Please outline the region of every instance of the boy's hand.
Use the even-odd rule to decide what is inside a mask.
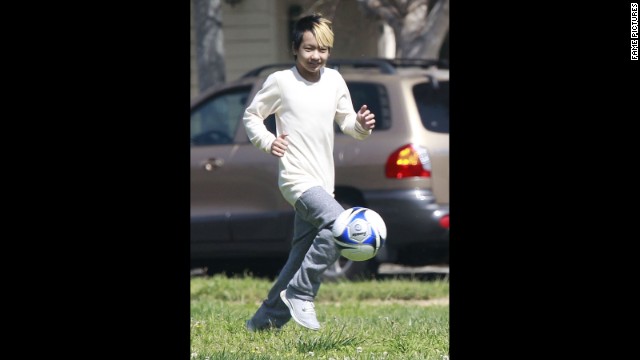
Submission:
[[[368,111],[367,105],[362,105],[360,109],[357,113],[357,120],[364,129],[369,130],[374,128],[375,126],[375,116],[369,109]]]
[[[271,153],[275,156],[281,157],[285,155],[284,154],[288,147],[288,142],[285,138],[289,135],[287,133],[283,133],[275,139],[271,146]]]

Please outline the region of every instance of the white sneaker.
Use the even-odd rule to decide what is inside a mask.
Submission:
[[[304,327],[308,328],[312,330],[318,330],[320,327],[316,317],[315,307],[313,302],[291,298],[286,297],[286,289],[280,292],[280,297],[289,309],[292,317],[297,323]]]

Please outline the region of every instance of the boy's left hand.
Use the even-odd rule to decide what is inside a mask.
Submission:
[[[357,113],[357,120],[364,129],[369,130],[374,128],[375,126],[375,116],[369,109],[368,111],[367,105],[362,105],[360,109]]]

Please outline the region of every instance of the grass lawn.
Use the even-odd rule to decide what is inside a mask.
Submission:
[[[191,359],[341,359],[449,359],[449,306],[448,302],[449,286],[448,280],[423,281],[407,279],[374,280],[361,282],[324,282],[315,301],[318,319],[322,327],[319,331],[308,330],[291,321],[279,331],[248,332],[245,328],[245,321],[253,315],[271,286],[272,281],[248,276],[229,277],[221,276],[191,278]]]

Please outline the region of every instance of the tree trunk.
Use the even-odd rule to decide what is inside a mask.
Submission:
[[[405,24],[401,38],[401,43],[396,42],[400,56],[397,57],[435,59],[439,58],[440,49],[449,30],[449,0],[441,0],[434,3],[434,6],[427,12],[427,7],[425,3],[423,11],[410,12],[405,19]]]
[[[221,0],[194,0],[195,21],[198,86],[200,92],[210,87],[215,84],[225,82],[224,45],[222,23]]]
[[[363,10],[367,13],[376,15],[383,19],[394,31],[396,46],[396,58],[438,59],[441,48],[449,29],[449,0],[357,0]]]

